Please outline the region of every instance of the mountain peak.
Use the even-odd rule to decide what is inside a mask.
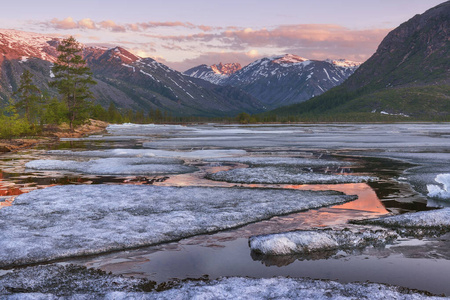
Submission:
[[[358,67],[363,63],[359,62],[352,61],[345,59],[337,59],[333,60],[331,59],[327,59],[326,61],[332,64],[340,67],[349,68],[356,68]]]
[[[242,69],[242,66],[238,63],[230,63],[222,64],[221,62],[217,65],[215,64],[211,66],[211,68],[215,74],[226,75],[230,75],[236,72],[241,69]]]
[[[108,55],[112,58],[113,57],[119,60],[123,63],[129,64],[139,60],[142,59],[121,47],[117,46],[117,47],[112,48],[107,51]]]
[[[310,60],[296,55],[290,54],[284,54],[286,55],[275,57],[272,61],[273,63],[282,64],[291,64],[300,63]]]
[[[10,29],[0,29],[0,61],[4,59],[20,59],[24,57],[34,57],[53,62],[56,61],[56,54],[53,43],[58,40],[57,38],[36,33],[19,31]]]

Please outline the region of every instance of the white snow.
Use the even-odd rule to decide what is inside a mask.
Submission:
[[[321,183],[325,184],[340,183],[354,183],[370,181],[375,179],[374,177],[366,176],[342,175],[322,174],[318,173],[306,172],[302,169],[296,168],[268,167],[257,167],[253,168],[247,168],[235,169],[227,171],[222,171],[208,175],[209,178],[214,180],[241,183],[284,184],[302,184]]]
[[[361,62],[357,62],[344,59],[340,59],[334,60],[327,59],[326,61],[336,66],[344,68],[352,68],[356,69],[357,68],[362,64]]]
[[[109,150],[78,151],[60,150],[47,151],[49,154],[74,156],[95,157],[153,157],[153,156],[169,158],[183,158],[196,159],[217,158],[235,156],[241,156],[247,153],[245,150],[236,150],[232,149],[228,150],[204,150],[182,151],[175,151],[152,149],[113,149]]]
[[[326,69],[324,67],[323,69],[327,76],[330,81],[331,81],[331,79]]]
[[[142,292],[143,287],[148,287],[152,284],[145,285],[146,281],[142,279],[127,278],[85,269],[74,266],[67,266],[45,265],[16,270],[12,273],[0,277],[0,294],[9,299],[113,299],[117,300],[128,299],[139,299],[143,300],[152,299],[184,300],[197,299],[209,300],[248,299],[338,299],[342,300],[359,299],[388,299],[407,300],[430,299],[443,299],[439,297],[428,296],[417,291],[395,286],[373,283],[340,283],[328,280],[317,280],[301,278],[287,278],[283,277],[256,279],[237,277],[224,278],[210,281],[192,281],[184,282],[173,288],[159,292]]]
[[[409,228],[431,228],[450,229],[450,208],[445,208],[428,211],[424,211],[411,213],[407,213],[399,215],[367,220],[363,222],[373,224],[380,224],[386,226],[392,227]]]
[[[172,241],[185,237],[232,228],[272,217],[297,211],[345,202],[355,198],[330,192],[319,192],[276,189],[177,187],[122,185],[67,185],[35,190],[17,197],[12,206],[0,209],[0,267],[46,261],[61,258],[99,253]]]
[[[90,160],[84,162],[80,161],[64,160],[36,160],[26,163],[26,168],[38,170],[45,170],[68,171],[86,174],[109,175],[141,175],[172,174],[192,172],[197,168],[181,165],[182,161],[175,162],[171,160],[166,161],[160,158],[105,158],[103,159]]]
[[[282,233],[256,236],[250,237],[249,242],[250,248],[257,253],[268,255],[283,255],[308,253],[316,251],[325,251],[339,249],[348,249],[364,247],[371,245],[383,245],[399,237],[395,232],[387,230],[378,230],[362,229],[358,231],[349,229],[337,230],[326,229],[324,230],[313,230],[297,231]]]
[[[142,70],[139,70],[141,73],[152,78],[154,80],[156,79],[153,77],[154,76]]]
[[[450,199],[450,174],[438,174],[435,179],[436,182],[442,185],[443,186],[427,184],[428,193],[428,196],[431,197],[445,199]]]
[[[222,162],[241,163],[251,165],[263,165],[265,166],[274,165],[283,166],[281,165],[300,166],[347,166],[352,163],[345,161],[338,161],[321,159],[305,158],[284,157],[262,156],[242,156],[240,157],[219,158],[215,159],[206,159],[206,161]]]

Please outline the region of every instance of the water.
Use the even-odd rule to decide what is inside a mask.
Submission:
[[[357,200],[344,204],[297,213],[247,225],[237,229],[184,239],[177,242],[62,261],[98,268],[118,274],[148,278],[157,282],[189,278],[205,278],[214,279],[223,276],[246,276],[260,278],[277,276],[308,277],[316,279],[331,279],[343,282],[364,281],[386,283],[450,295],[446,277],[450,268],[450,235],[420,240],[412,238],[400,240],[397,244],[381,248],[368,248],[351,252],[337,251],[318,253],[308,256],[289,256],[267,257],[255,255],[248,246],[248,236],[304,229],[331,227],[336,229],[352,226],[347,224],[347,220],[371,218],[391,214],[428,210],[426,194],[423,188],[426,179],[446,170],[441,164],[439,170],[423,153],[444,153],[450,144],[447,133],[450,129],[445,124],[357,125],[323,125],[269,126],[225,126],[205,125],[175,128],[169,127],[148,128],[144,126],[135,128],[115,129],[115,134],[121,138],[102,137],[92,140],[82,140],[66,141],[50,147],[56,149],[90,150],[122,148],[126,149],[195,150],[207,149],[244,150],[250,155],[335,159],[354,163],[351,167],[341,169],[347,174],[364,174],[378,177],[375,182],[359,183],[297,185],[289,184],[237,184],[205,179],[206,174],[249,166],[241,163],[210,162],[202,158],[186,158],[186,164],[198,167],[199,171],[187,174],[160,176],[99,176],[62,172],[32,172],[23,168],[28,160],[48,158],[71,159],[57,154],[47,155],[41,150],[31,150],[19,155],[3,155],[0,164],[0,207],[13,204],[15,196],[37,188],[43,188],[58,184],[149,184],[171,186],[209,186],[266,188],[270,187],[311,190],[333,190],[359,196]],[[411,152],[420,155],[420,159],[411,159],[407,162],[388,158],[396,158]],[[418,163],[429,166],[428,173],[415,172],[411,167]],[[313,172],[324,172],[318,166]]]

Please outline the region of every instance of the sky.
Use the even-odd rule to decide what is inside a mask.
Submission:
[[[197,65],[236,62],[246,65],[259,58],[290,53],[310,59],[346,59],[363,62],[371,56],[387,33],[416,14],[420,14],[432,7],[444,2],[443,0],[242,0],[75,0],[14,0],[0,6],[0,28],[29,31],[64,37],[71,35],[84,44],[108,47],[120,46],[142,57],[151,57],[179,71],[184,71]]]

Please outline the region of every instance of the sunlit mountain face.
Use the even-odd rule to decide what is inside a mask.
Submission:
[[[183,73],[192,77],[199,78],[224,86],[229,85],[240,88],[247,92],[259,100],[268,108],[273,108],[305,101],[321,94],[333,87],[339,85],[343,82],[358,68],[361,63],[344,59],[319,61],[320,60],[312,60],[299,56],[290,54],[264,58],[257,60],[241,69],[235,68],[236,64],[214,65],[210,66],[202,65],[192,68]]]

